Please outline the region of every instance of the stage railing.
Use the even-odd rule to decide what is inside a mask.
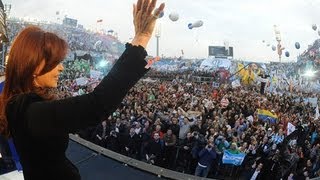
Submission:
[[[171,179],[196,180],[210,180],[207,178],[203,178],[190,175],[174,171],[160,167],[149,164],[117,153],[110,150],[104,148],[86,140],[78,136],[71,134],[70,133],[69,138],[72,140],[94,151],[107,157],[115,160],[120,162],[124,164],[124,166],[130,166],[137,169],[154,174],[159,177],[162,177]]]

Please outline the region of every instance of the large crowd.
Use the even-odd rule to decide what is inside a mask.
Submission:
[[[319,123],[315,116],[315,108],[309,103],[305,104],[301,97],[316,97],[316,94],[308,94],[297,96],[291,94],[277,95],[269,94],[261,95],[257,87],[239,88],[234,89],[230,87],[215,89],[208,84],[200,84],[176,80],[172,82],[140,82],[129,93],[117,110],[96,127],[81,133],[80,135],[102,146],[122,154],[160,166],[188,173],[194,174],[199,162],[203,165],[210,167],[209,177],[225,176],[225,170],[229,166],[222,163],[222,157],[225,149],[235,154],[245,153],[245,158],[241,166],[237,166],[237,172],[231,176],[241,176],[248,177],[261,166],[260,176],[265,178],[272,175],[278,179],[287,177],[292,174],[295,178],[311,178],[319,176],[319,159],[320,155],[319,128]],[[269,109],[277,114],[279,118],[275,123],[265,122],[258,118],[257,109]],[[199,153],[211,145],[215,157],[213,161],[202,159]],[[288,122],[296,127],[296,131],[288,136]],[[222,103],[227,98],[228,104]]]

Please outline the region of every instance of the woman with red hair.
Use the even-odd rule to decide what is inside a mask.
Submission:
[[[8,137],[12,137],[22,165],[25,180],[50,179],[55,179],[57,180],[66,179],[70,180],[81,179],[78,170],[65,156],[65,151],[68,145],[68,134],[89,126],[97,124],[115,110],[131,87],[147,72],[145,57],[148,55],[145,49],[152,35],[156,21],[160,13],[164,8],[164,3],[153,13],[157,0],[139,0],[133,9],[135,36],[131,43],[126,45],[126,49],[109,73],[94,90],[93,92],[85,95],[59,100],[55,96],[50,90],[57,87],[57,83],[60,72],[64,69],[61,62],[65,57],[67,53],[68,46],[66,42],[55,34],[43,30],[37,27],[28,27],[21,31],[14,41],[10,50],[5,75],[6,79],[0,102],[0,132]],[[46,163],[50,163],[50,165],[43,165]]]

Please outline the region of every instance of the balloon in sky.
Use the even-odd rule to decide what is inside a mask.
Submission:
[[[273,52],[274,51],[276,50],[276,46],[273,45],[272,48]]]
[[[291,56],[290,55],[290,54],[287,50],[285,53],[286,58],[287,57]]]
[[[315,32],[317,30],[317,26],[318,25],[314,24],[313,23],[312,28]]]
[[[300,49],[300,44],[301,43],[297,42],[295,44],[296,49]]]
[[[179,18],[179,14],[177,13],[172,12],[174,13],[169,14],[169,19],[172,21],[177,21]]]
[[[189,23],[188,26],[189,29],[201,27],[203,25],[203,21],[199,20],[193,23]]]

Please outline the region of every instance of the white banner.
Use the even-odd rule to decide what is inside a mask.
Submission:
[[[232,84],[232,88],[236,88],[241,86],[240,81],[238,78],[237,80],[233,81]]]
[[[102,72],[94,70],[90,70],[90,78],[94,79],[98,79],[102,76]]]
[[[86,77],[83,77],[75,79],[77,85],[82,86],[86,85],[88,83],[88,79]]]

